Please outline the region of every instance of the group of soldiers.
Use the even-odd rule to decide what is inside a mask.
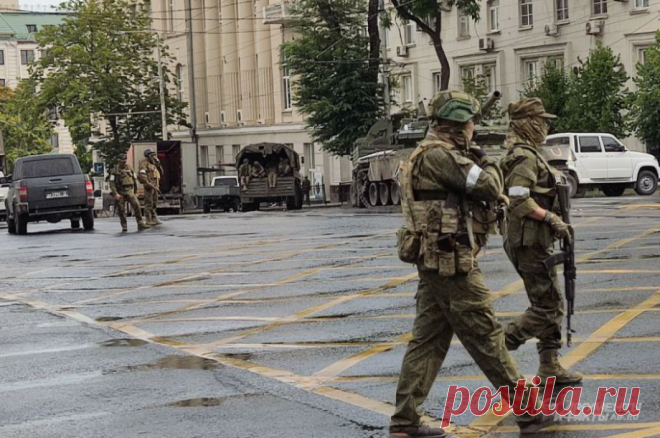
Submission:
[[[280,157],[279,160],[275,159],[271,159],[264,168],[260,161],[254,160],[251,164],[248,158],[244,158],[242,163],[239,168],[240,183],[243,191],[247,190],[251,179],[261,179],[267,176],[269,188],[276,188],[278,175],[280,177],[284,177],[293,175],[293,170],[288,159],[284,157]]]
[[[159,184],[163,170],[155,151],[148,149],[144,153],[144,159],[140,161],[137,175],[127,161],[127,154],[119,154],[117,166],[111,170],[109,177],[111,192],[116,204],[116,209],[119,214],[122,232],[127,232],[127,203],[131,206],[137,222],[138,230],[144,230],[163,223],[158,220],[157,213],[158,196],[160,192]],[[144,186],[144,217],[142,214],[139,202],[137,197],[138,181]]]
[[[421,423],[419,408],[428,396],[455,334],[494,387],[508,387],[512,403],[517,382],[524,377],[510,353],[532,338],[538,338],[539,367],[537,373],[543,386],[549,377],[555,376],[557,385],[579,384],[583,376],[563,368],[557,359],[562,343],[561,323],[565,312],[555,268],[547,269],[542,262],[552,253],[555,240],[569,235],[570,229],[553,211],[556,199],[556,176],[538,151],[548,132],[549,120],[556,117],[547,113],[540,99],[526,99],[510,103],[508,107],[510,126],[507,137],[508,151],[498,162],[471,142],[480,107],[473,97],[461,92],[443,91],[435,95],[430,104],[432,123],[427,136],[401,166],[402,203],[405,225],[397,234],[397,247],[401,260],[417,265],[420,280],[416,297],[417,311],[412,337],[404,357],[396,394],[396,409],[390,424],[390,437],[447,437],[445,430]],[[504,327],[496,320],[490,293],[476,259],[493,227],[493,204],[506,205],[507,224],[504,228],[504,249],[514,267],[523,280],[530,304],[529,308],[513,322]],[[551,416],[525,414],[516,418],[522,434],[536,433],[554,421]],[[526,396],[521,406],[527,406]]]

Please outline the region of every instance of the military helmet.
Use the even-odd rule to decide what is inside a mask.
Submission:
[[[547,119],[557,119],[555,115],[547,113],[541,99],[537,98],[528,98],[509,103],[508,112],[511,119],[514,120],[522,119],[536,116]]]
[[[157,153],[155,152],[154,151],[150,149],[146,149],[144,152],[144,156],[146,157],[150,157],[148,156],[152,155]]]
[[[118,155],[118,160],[121,161],[127,161],[128,157],[127,158],[127,154],[123,153]]]
[[[429,104],[431,114],[432,118],[447,120],[464,123],[468,121],[480,113],[480,106],[476,99],[466,93],[462,92],[445,90],[436,93]]]

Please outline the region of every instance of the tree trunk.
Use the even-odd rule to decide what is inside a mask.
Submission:
[[[440,63],[441,67],[441,78],[440,91],[446,90],[449,88],[450,74],[450,65],[443,47],[441,40],[439,36],[436,35],[431,37],[432,39],[435,51]]]
[[[369,0],[368,13],[368,18],[367,22],[370,47],[369,48],[369,65],[371,74],[375,83],[378,81],[378,71],[380,60],[380,48],[381,42],[379,32],[378,16],[379,10],[379,0]]]

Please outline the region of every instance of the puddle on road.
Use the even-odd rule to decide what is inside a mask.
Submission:
[[[248,360],[252,359],[253,355],[252,353],[229,353],[227,354],[222,354],[221,356],[229,357],[234,359],[243,360],[247,361]]]
[[[148,342],[143,340],[137,339],[123,338],[118,339],[113,339],[106,341],[98,343],[99,346],[104,347],[137,347],[142,346],[148,344]]]
[[[182,400],[170,403],[165,404],[157,407],[214,407],[219,406],[227,399],[223,398],[194,398],[192,399]]]
[[[118,317],[113,317],[108,316],[104,317],[101,317],[94,319],[98,322],[110,322],[117,321],[122,319],[124,318]]]
[[[223,368],[224,366],[213,360],[194,356],[167,356],[155,362],[146,364],[130,365],[108,372],[111,373],[125,371],[138,371],[161,370],[171,369],[180,370],[213,370],[219,368]]]

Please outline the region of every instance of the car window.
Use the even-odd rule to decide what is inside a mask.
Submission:
[[[598,136],[580,136],[579,141],[580,153],[598,153],[602,152],[602,151]]]
[[[623,152],[624,150],[624,146],[615,139],[615,138],[607,136],[603,136],[601,137],[603,144],[603,146],[605,150],[605,152]]]
[[[219,186],[235,187],[237,184],[235,179],[231,178],[224,178],[220,179],[216,179],[214,182],[214,186],[218,187]]]
[[[62,158],[30,161],[22,162],[21,171],[21,178],[31,178],[50,177],[70,175],[75,174],[73,162],[70,158],[66,158]]]
[[[550,145],[565,145],[570,146],[570,138],[568,137],[555,137],[557,138],[547,139],[546,140],[545,144]]]

